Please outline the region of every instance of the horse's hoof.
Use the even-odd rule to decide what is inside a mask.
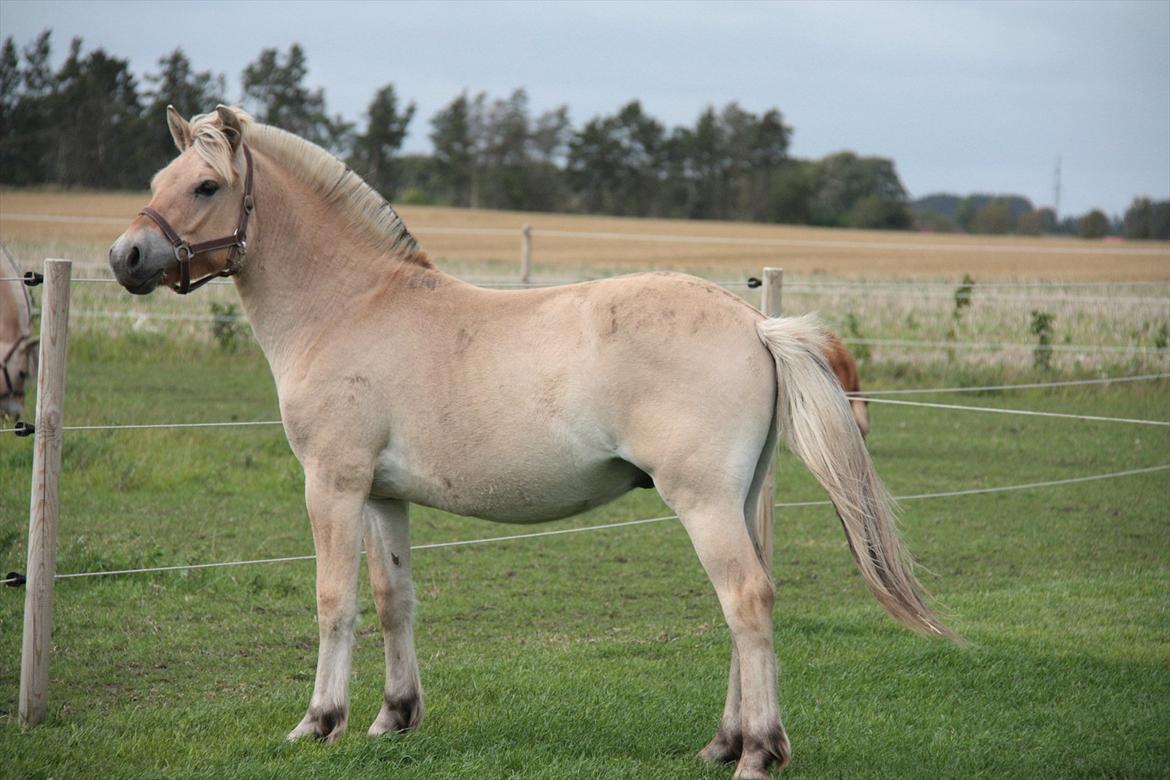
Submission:
[[[311,738],[329,743],[335,742],[344,735],[347,723],[345,715],[339,711],[329,711],[321,713],[315,713],[311,708],[300,723],[287,735],[286,739],[291,742],[307,738]]]
[[[386,695],[379,715],[368,731],[368,735],[372,737],[405,732],[417,729],[421,722],[423,715],[423,703],[420,695],[415,695],[400,697],[393,697]]]
[[[699,760],[709,763],[729,763],[739,759],[742,751],[742,738],[738,736],[728,736],[721,731],[696,755]]]
[[[771,767],[782,769],[788,765],[791,755],[791,747],[783,727],[777,724],[777,728],[765,737],[759,738],[744,737],[743,750],[734,775],[734,780],[768,780]]]

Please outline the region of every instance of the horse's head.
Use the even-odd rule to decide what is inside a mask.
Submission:
[[[119,283],[133,294],[149,294],[162,282],[183,294],[216,276],[235,273],[245,249],[246,227],[252,207],[250,154],[242,142],[251,119],[241,111],[220,105],[215,113],[198,116],[188,122],[170,105],[167,110],[168,126],[180,154],[151,181],[152,199],[109,250],[110,265]]]

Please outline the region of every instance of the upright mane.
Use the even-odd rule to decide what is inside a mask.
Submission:
[[[350,168],[324,149],[311,142],[276,127],[257,123],[243,110],[232,107],[232,111],[240,121],[245,143],[278,160],[281,165],[337,209],[348,221],[353,230],[366,236],[379,249],[413,262],[429,265],[418,244],[390,203]],[[234,180],[230,146],[214,112],[194,117],[191,121],[192,140],[197,153],[220,175],[229,182]]]

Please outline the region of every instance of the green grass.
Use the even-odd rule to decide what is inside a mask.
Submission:
[[[56,591],[49,713],[46,724],[22,734],[15,724],[23,592],[0,589],[0,777],[533,777],[728,778],[732,767],[702,767],[691,758],[716,729],[726,684],[729,637],[711,590],[680,526],[663,524],[417,553],[414,562],[419,599],[417,637],[428,715],[419,733],[371,742],[363,734],[379,708],[382,677],[381,635],[364,585],[349,734],[337,745],[283,743],[308,703],[316,654],[312,562],[60,582]],[[790,777],[1164,777],[1170,774],[1170,472],[1007,494],[905,502],[902,528],[948,618],[974,645],[963,650],[911,635],[886,618],[856,576],[835,517],[825,508],[781,509],[776,524],[776,644],[781,672],[779,703],[795,749]],[[76,432],[66,436],[58,565],[60,572],[311,553],[300,471],[277,427],[203,431]],[[886,481],[899,494],[1039,481],[1170,462],[1166,429],[874,406],[871,450]],[[80,335],[70,346],[66,423],[274,419],[277,409],[268,371],[251,345],[234,355],[141,332],[118,340]],[[1170,420],[1169,382],[1098,388],[987,394],[938,401]],[[0,436],[0,568],[23,570],[31,441]],[[514,533],[517,529],[417,508],[415,544]],[[1003,373],[922,374],[918,368],[870,366],[866,386],[998,381]],[[609,506],[545,529],[667,514],[655,493],[641,490]],[[787,454],[779,463],[778,500],[820,499],[824,494]]]

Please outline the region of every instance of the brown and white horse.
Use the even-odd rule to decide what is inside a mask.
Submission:
[[[855,360],[842,341],[834,334],[826,333],[825,354],[827,363],[837,378],[843,390],[850,394],[858,394],[861,390],[858,370]],[[868,402],[861,398],[850,398],[850,406],[861,436],[865,438],[869,431]]]
[[[305,472],[306,501],[316,548],[320,645],[315,685],[305,716],[288,737],[337,738],[346,729],[360,553],[364,536],[377,610],[384,630],[386,677],[382,710],[368,732],[375,735],[415,728],[424,712],[412,631],[413,593],[408,513],[411,502],[496,521],[530,523],[573,515],[638,487],[654,486],[678,515],[713,585],[732,635],[731,672],[722,723],[700,757],[713,761],[738,761],[736,777],[757,778],[789,760],[790,748],[778,711],[772,625],[774,589],[750,521],[780,433],[827,490],[840,514],[858,568],[876,598],[900,622],[924,633],[953,637],[926,605],[896,531],[890,499],[876,475],[844,395],[824,361],[825,333],[812,318],[766,319],[741,299],[699,278],[665,273],[634,275],[555,288],[500,292],[467,284],[434,268],[389,204],[342,164],[310,143],[223,106],[188,123],[171,109],[168,123],[181,154],[153,178],[151,205],[110,248],[110,262],[119,282],[134,294],[147,294],[161,284],[188,291],[210,274],[230,274],[275,378],[286,435]]]
[[[23,282],[17,280],[21,274],[5,252],[0,258],[0,278],[9,281],[0,281],[0,420],[6,418],[19,419],[23,411],[26,384],[35,381],[39,340],[31,337],[32,308],[29,293]]]

